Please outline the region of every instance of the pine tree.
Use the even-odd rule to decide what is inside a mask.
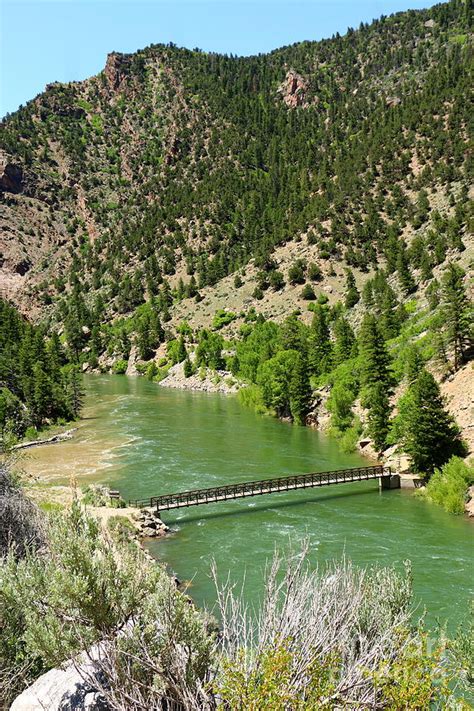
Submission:
[[[465,274],[463,270],[453,263],[449,263],[442,281],[443,311],[446,328],[447,344],[452,350],[454,358],[454,369],[457,370],[465,361],[472,346],[472,306],[469,302],[464,286],[463,281]]]
[[[153,355],[153,350],[151,342],[150,323],[148,318],[144,315],[139,321],[136,334],[136,338],[139,356],[141,360],[148,361]]]
[[[359,335],[359,347],[361,374],[361,383],[363,387],[370,387],[378,383],[383,383],[388,390],[391,388],[393,378],[390,368],[391,361],[382,333],[375,316],[371,314],[366,314],[362,323]]]
[[[424,363],[419,349],[415,344],[411,344],[408,348],[405,357],[405,375],[409,384],[415,382],[423,368]]]
[[[187,352],[183,336],[181,336],[178,343],[177,360],[178,358],[177,362],[180,363],[184,361],[187,357]]]
[[[187,355],[184,361],[184,374],[185,378],[190,378],[193,374],[193,367],[188,355]]]
[[[301,322],[296,311],[286,318],[282,325],[280,332],[280,344],[282,349],[287,350],[294,350],[303,352],[305,348],[305,336],[303,324]]]
[[[353,273],[350,269],[346,269],[346,285],[345,304],[346,308],[351,308],[360,301],[360,295],[357,289],[356,285],[356,281]]]
[[[83,405],[84,395],[80,372],[78,366],[71,366],[67,375],[66,385],[67,401],[68,406],[73,418],[77,418],[79,415]]]
[[[41,427],[45,419],[50,418],[53,410],[52,387],[52,383],[40,363],[36,363],[33,369],[33,387],[31,401],[31,410],[33,422],[36,427]]]
[[[310,374],[318,376],[326,372],[330,369],[332,350],[332,345],[330,339],[330,332],[328,322],[328,311],[326,306],[320,304],[316,304],[308,339],[308,364]]]
[[[413,471],[417,473],[431,474],[435,467],[441,467],[453,454],[463,454],[463,446],[460,436],[460,431],[450,414],[446,411],[439,387],[434,378],[428,371],[422,369],[415,382],[409,389],[399,425],[401,434],[401,443],[405,451],[412,459]]]
[[[334,324],[333,330],[335,339],[334,352],[334,360],[335,364],[339,364],[348,359],[357,355],[357,344],[353,330],[348,321],[343,317],[339,317]]]
[[[369,395],[370,404],[368,413],[367,424],[367,431],[377,452],[382,452],[385,447],[388,433],[390,429],[390,417],[391,409],[389,397],[386,386],[382,382],[378,382],[371,387]]]
[[[305,356],[298,353],[292,371],[289,390],[291,414],[295,422],[299,424],[304,424],[311,405],[311,401],[312,393],[309,379],[307,362]]]
[[[421,277],[422,281],[429,281],[433,279],[433,275],[431,259],[427,251],[424,249],[422,253],[421,260],[420,259]]]
[[[409,263],[405,248],[401,248],[399,251],[397,261],[397,270],[401,288],[405,295],[413,293],[416,289],[416,284],[409,267]]]
[[[387,287],[382,298],[381,311],[381,329],[385,338],[390,339],[395,337],[399,334],[400,328],[400,323],[398,310],[398,302],[392,288],[387,285]]]

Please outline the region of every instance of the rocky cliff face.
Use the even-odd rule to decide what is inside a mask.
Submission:
[[[8,193],[18,193],[22,192],[23,186],[23,173],[22,166],[4,151],[0,151],[0,191]]]
[[[283,102],[290,108],[294,108],[308,105],[306,101],[306,94],[308,87],[308,81],[295,71],[291,69],[287,73],[284,81],[279,87],[278,91],[281,95]]]

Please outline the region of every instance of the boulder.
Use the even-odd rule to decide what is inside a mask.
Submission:
[[[63,667],[52,669],[41,676],[15,699],[11,706],[9,711],[63,711],[109,711],[110,707],[101,694],[94,690],[84,679],[92,675],[95,670],[94,655],[98,653],[97,648],[93,648],[89,657],[85,654],[80,657],[77,664],[69,660]]]
[[[156,529],[148,526],[141,530],[141,535],[148,538],[151,537],[155,537],[156,535]]]

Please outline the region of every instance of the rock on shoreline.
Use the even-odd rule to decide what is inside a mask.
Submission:
[[[200,371],[186,378],[184,374],[184,363],[180,363],[175,365],[169,370],[167,376],[159,384],[164,387],[213,393],[231,394],[237,392],[242,386],[230,372],[222,370],[216,371],[208,369],[204,371]]]

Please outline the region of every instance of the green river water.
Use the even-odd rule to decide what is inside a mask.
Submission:
[[[152,554],[169,565],[179,578],[193,581],[188,591],[199,604],[213,605],[214,589],[209,574],[212,557],[223,578],[229,573],[236,582],[245,578],[248,601],[255,602],[262,591],[262,571],[274,551],[298,547],[304,538],[309,538],[311,563],[323,565],[344,555],[362,566],[376,563],[402,565],[405,559],[412,561],[415,593],[420,610],[426,607],[430,622],[448,621],[451,626],[463,620],[474,587],[473,564],[474,525],[467,518],[453,516],[403,490],[378,492],[377,482],[367,482],[277,494],[165,513],[164,519],[174,532],[169,538],[148,543]],[[73,474],[79,485],[93,481],[103,482],[119,489],[124,498],[138,498],[176,491],[288,474],[330,470],[368,463],[358,454],[342,454],[336,441],[309,428],[298,427],[256,414],[241,405],[236,397],[165,389],[144,379],[121,376],[86,376],[87,394],[85,417],[74,440],[32,450],[26,468],[56,484],[67,483]]]

